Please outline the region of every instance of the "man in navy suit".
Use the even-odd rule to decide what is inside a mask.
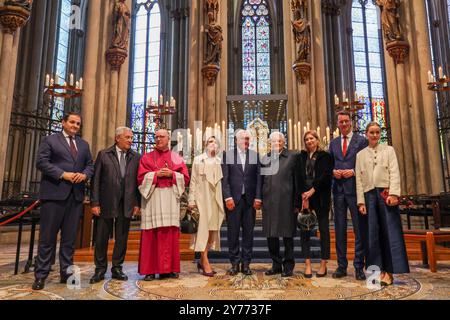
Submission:
[[[256,210],[260,210],[262,203],[261,198],[262,178],[260,172],[260,163],[257,153],[249,149],[250,135],[246,130],[238,130],[235,138],[236,148],[225,153],[222,166],[223,176],[222,184],[223,194],[226,206],[227,230],[228,243],[231,267],[227,273],[233,276],[240,271],[245,275],[250,275],[253,273],[250,268],[253,246],[253,232],[255,224],[256,214]],[[240,255],[239,236],[242,225],[242,255]]]
[[[45,137],[42,141],[38,151],[36,166],[42,173],[39,197],[41,201],[40,220],[40,235],[37,264],[35,272],[35,281],[32,287],[35,291],[43,289],[52,264],[53,256],[56,246],[58,232],[61,231],[61,236],[59,254],[61,283],[66,283],[70,275],[67,269],[72,265],[78,224],[82,215],[85,189],[85,182],[93,175],[94,169],[90,148],[86,141],[77,136],[81,125],[81,115],[74,113],[64,115],[62,122],[63,132]]]
[[[336,241],[336,249],[338,261],[338,267],[333,274],[333,278],[341,278],[346,276],[348,263],[347,258],[347,211],[350,210],[355,238],[355,255],[354,259],[355,277],[358,280],[365,280],[364,267],[367,248],[367,231],[368,233],[367,216],[359,215],[357,206],[355,172],[356,156],[358,152],[367,147],[368,143],[364,137],[358,134],[352,133],[352,126],[351,115],[347,112],[339,112],[337,123],[341,133],[340,137],[333,139],[330,144],[330,152],[334,160],[333,181],[333,192],[334,214]]]

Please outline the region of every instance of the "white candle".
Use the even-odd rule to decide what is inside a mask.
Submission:
[[[297,133],[296,133],[298,137],[298,145],[300,151],[302,149],[302,145],[301,128],[301,124],[300,120],[297,124]]]
[[[79,89],[82,90],[83,88],[83,78],[80,78],[79,82],[80,86],[79,84]]]
[[[307,126],[306,127],[309,132],[310,130],[310,122],[307,122]]]
[[[160,95],[159,101],[159,105],[162,106],[164,105],[164,100],[163,95]]]
[[[65,81],[63,84],[63,87],[66,87],[67,85],[67,83]]]
[[[443,70],[441,66],[440,66],[438,70],[439,70],[439,79],[443,79]]]
[[[432,81],[432,75],[431,71],[428,71],[428,82],[431,83]]]
[[[334,96],[335,105],[338,105],[339,103],[339,99],[336,93]]]
[[[173,99],[173,108],[177,107],[176,106],[176,101],[177,100]]]
[[[169,108],[169,103],[170,102],[166,101],[166,108]]]
[[[343,102],[346,102],[346,94],[344,90],[343,93]]]
[[[76,89],[79,89],[79,81],[77,81],[76,84]]]
[[[289,119],[288,135],[288,139],[289,149],[292,150],[294,146],[294,142],[292,138],[292,121],[293,120]]]
[[[297,128],[297,124],[294,124],[294,150],[298,150],[298,139]]]
[[[58,84],[59,82],[59,75],[57,74],[55,74],[55,84]]]
[[[330,138],[330,129],[328,126],[326,129],[326,143],[327,145]]]
[[[70,79],[69,80],[70,86],[73,86],[74,84],[74,75],[72,74],[70,74]]]
[[[50,86],[54,86],[54,80],[53,77],[50,81]]]
[[[317,134],[319,138],[319,142],[321,139],[321,132],[320,125],[317,129]]]
[[[46,75],[45,85],[47,88],[50,84],[50,78],[49,74]]]

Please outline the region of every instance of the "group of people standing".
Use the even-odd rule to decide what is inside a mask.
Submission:
[[[33,289],[39,290],[44,288],[56,247],[57,234],[61,229],[60,264],[61,283],[66,283],[69,278],[68,267],[72,265],[77,225],[82,213],[84,182],[91,178],[91,211],[97,218],[95,248],[95,272],[89,283],[97,283],[104,279],[107,268],[107,253],[108,241],[114,230],[115,241],[111,272],[112,278],[125,281],[129,277],[121,270],[125,258],[130,221],[133,216],[141,216],[141,239],[138,271],[146,281],[165,278],[177,278],[180,271],[179,227],[180,223],[180,198],[189,185],[188,207],[199,212],[198,232],[192,236],[191,248],[201,254],[196,266],[203,276],[212,277],[216,274],[208,260],[209,250],[220,250],[220,231],[224,218],[227,223],[227,240],[231,266],[227,272],[231,277],[241,273],[247,276],[254,274],[251,267],[256,210],[262,210],[263,233],[266,238],[272,262],[271,268],[264,273],[268,276],[279,274],[283,277],[293,277],[295,264],[294,253],[294,238],[297,233],[297,214],[304,209],[312,209],[317,216],[321,247],[321,262],[316,277],[327,276],[327,262],[330,258],[329,214],[332,194],[333,198],[338,267],[333,274],[334,279],[347,276],[347,212],[350,211],[355,239],[355,278],[365,280],[364,268],[375,265],[381,269],[380,283],[386,285],[393,284],[393,273],[408,273],[409,269],[398,206],[400,184],[398,164],[393,147],[379,144],[381,129],[377,123],[369,124],[366,131],[367,139],[352,132],[351,115],[342,111],[338,116],[338,126],[342,135],[332,141],[327,152],[321,148],[318,134],[314,130],[304,133],[305,150],[299,153],[285,149],[285,137],[280,131],[270,134],[271,152],[262,158],[249,148],[251,135],[245,130],[237,131],[235,138],[235,149],[220,153],[220,142],[215,136],[207,137],[204,153],[194,159],[190,176],[182,157],[170,150],[170,139],[168,130],[158,130],[155,134],[155,150],[142,156],[131,150],[133,132],[127,127],[118,127],[114,146],[99,152],[94,167],[87,142],[76,136],[81,124],[81,116],[72,113],[64,117],[62,124],[63,132],[44,138],[38,153],[37,167],[42,171],[41,196],[41,226],[38,256]],[[305,260],[304,277],[312,278],[310,231],[300,231],[301,245]],[[280,237],[284,244],[284,256],[280,252]]]

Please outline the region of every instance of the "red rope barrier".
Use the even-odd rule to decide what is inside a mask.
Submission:
[[[23,211],[21,212],[17,215],[1,223],[0,222],[0,226],[3,226],[8,224],[18,219],[27,213],[35,208],[40,202],[41,201],[37,200],[30,206]]]

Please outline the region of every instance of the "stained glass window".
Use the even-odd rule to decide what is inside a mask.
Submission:
[[[378,13],[378,8],[370,1],[353,0],[352,15],[353,41],[353,52],[355,71],[355,85],[358,96],[364,96],[365,108],[358,113],[358,128],[360,132],[364,131],[368,123],[372,121],[377,121],[382,128],[382,142],[387,143],[389,139],[388,138],[387,106],[385,101],[384,78],[384,67],[382,57],[382,42],[380,20]]]
[[[270,19],[269,8],[266,0],[244,0],[242,8],[242,37],[243,59],[242,64],[243,68],[242,72],[243,80],[243,95],[266,94],[271,94],[270,49]]]
[[[61,0],[58,21],[57,38],[55,59],[56,79],[57,84],[62,84],[68,81],[67,69],[69,50],[68,51],[69,45],[70,18],[72,11],[72,7],[71,0]],[[54,106],[49,109],[50,117],[54,120],[60,120],[64,114],[64,105],[65,99],[61,97],[55,97],[53,100]],[[51,130],[58,131],[61,126],[59,121],[52,122]]]
[[[133,57],[131,81],[131,127],[134,133],[134,138],[133,149],[143,154],[150,151],[154,142],[154,133],[155,125],[152,117],[146,109],[147,103],[151,98],[154,102],[158,101],[159,92],[160,64],[160,43],[161,21],[160,7],[157,0],[137,0],[134,2],[135,22],[133,32]]]

